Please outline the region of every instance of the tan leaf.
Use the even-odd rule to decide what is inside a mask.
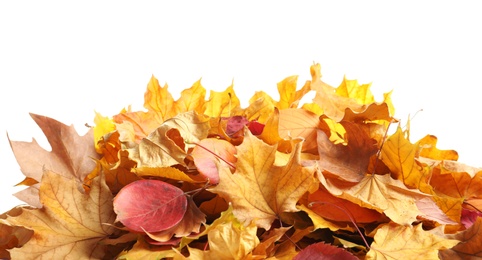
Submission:
[[[414,226],[409,225],[405,226],[398,225],[394,223],[389,223],[387,224],[382,224],[377,230],[370,251],[366,254],[366,259],[438,259],[438,254],[439,250],[451,248],[459,242],[458,240],[452,240],[439,237],[423,229],[421,224]]]
[[[40,187],[40,200],[44,207],[40,209],[24,209],[20,215],[13,217],[8,217],[7,221],[12,224],[25,227],[34,231],[34,236],[21,248],[11,250],[12,259],[32,259],[36,258],[53,259],[63,259],[74,256],[78,259],[100,259],[104,254],[104,246],[99,242],[109,236],[114,231],[113,227],[104,224],[112,224],[115,219],[112,203],[113,197],[105,183],[104,178],[100,176],[93,180],[90,192],[86,194],[79,191],[78,182],[74,179],[70,179],[52,172],[45,172]]]
[[[79,183],[83,182],[85,177],[94,169],[96,165],[94,160],[99,158],[94,146],[93,129],[89,130],[84,136],[79,136],[73,126],[67,126],[51,118],[34,114],[30,114],[46,136],[51,148],[51,153],[38,145],[34,138],[32,142],[10,141],[11,147],[24,175],[40,182],[43,174],[45,170],[56,172],[62,176],[68,178],[75,178]],[[38,189],[39,185],[34,185],[16,194],[16,197],[36,207],[41,207],[38,197]]]
[[[237,147],[238,160],[236,164],[236,172],[233,174],[227,169],[223,167],[220,172],[220,181],[218,185],[210,190],[217,193],[228,201],[232,202],[235,216],[242,222],[246,224],[253,222],[259,227],[269,229],[272,222],[281,212],[297,212],[296,204],[299,199],[314,183],[314,167],[303,167],[300,163],[300,152],[303,140],[297,139],[292,140],[294,148],[289,161],[285,166],[274,166],[276,150],[276,146],[269,146],[248,132],[247,132],[243,143]]]

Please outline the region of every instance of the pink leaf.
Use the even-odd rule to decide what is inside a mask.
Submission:
[[[227,123],[226,132],[227,135],[231,136],[244,128],[245,125],[249,122],[245,117],[241,116],[233,116],[229,118]]]
[[[311,244],[299,252],[292,260],[358,260],[358,258],[351,254],[347,251],[341,248],[336,247],[331,245],[321,242],[319,243]]]
[[[156,232],[168,229],[179,223],[182,219],[187,209],[187,199],[182,190],[170,184],[157,180],[141,180],[130,183],[121,189],[114,199],[114,210],[117,215],[117,221],[119,221],[132,231],[139,232]]]

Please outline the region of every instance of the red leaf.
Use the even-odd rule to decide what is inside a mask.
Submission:
[[[245,125],[249,122],[245,117],[241,116],[233,116],[228,119],[226,130],[226,134],[230,136],[234,135],[234,134],[243,129]]]
[[[140,180],[129,184],[120,190],[114,199],[114,210],[117,215],[117,221],[121,222],[129,229],[136,232],[156,232],[168,229],[179,223],[183,217],[187,209],[187,199],[181,189],[167,183],[157,180]]]
[[[250,121],[248,125],[248,129],[250,130],[253,135],[259,135],[263,132],[265,125],[256,121]]]
[[[336,247],[331,245],[321,242],[319,243],[311,244],[299,252],[292,260],[358,260],[358,258],[351,254],[347,251],[341,248]]]

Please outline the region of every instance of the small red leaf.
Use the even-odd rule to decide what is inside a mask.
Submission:
[[[167,183],[157,180],[140,180],[129,184],[120,190],[114,199],[114,210],[117,215],[117,221],[121,222],[129,229],[136,232],[156,232],[168,229],[179,223],[185,214],[187,207],[187,199],[181,189]]]
[[[234,134],[243,129],[245,125],[249,122],[245,117],[241,116],[233,116],[228,119],[226,130],[226,134],[230,136],[234,135]]]
[[[256,121],[250,121],[248,125],[248,129],[250,130],[253,135],[259,135],[263,132],[265,125]]]
[[[293,259],[296,260],[302,260],[300,259],[307,260],[358,260],[358,258],[342,248],[340,248],[321,242],[319,243],[311,244],[299,252]]]

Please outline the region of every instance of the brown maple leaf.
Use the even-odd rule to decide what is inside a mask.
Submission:
[[[51,148],[51,153],[38,145],[34,138],[32,142],[10,141],[11,147],[23,174],[27,177],[40,182],[42,178],[44,171],[52,171],[64,177],[76,179],[80,185],[88,174],[95,168],[96,164],[94,160],[99,158],[94,146],[93,131],[89,130],[84,136],[79,136],[73,126],[67,126],[51,118],[34,114],[30,114],[46,136]],[[16,197],[35,207],[41,207],[38,196],[39,185],[37,184],[15,194]]]
[[[318,163],[321,169],[341,179],[352,182],[357,182],[362,180],[367,172],[370,157],[375,154],[378,150],[377,144],[375,140],[370,138],[358,125],[347,121],[342,121],[341,124],[346,131],[344,139],[347,141],[347,144],[333,144],[323,130],[318,130],[317,140],[318,150],[320,157]]]

